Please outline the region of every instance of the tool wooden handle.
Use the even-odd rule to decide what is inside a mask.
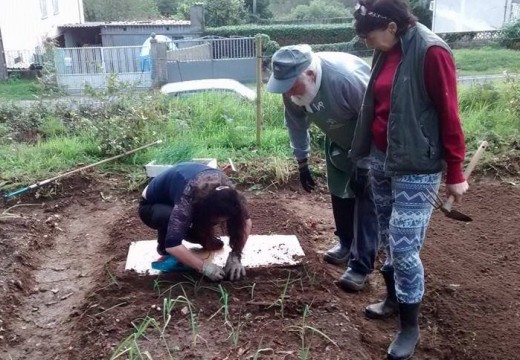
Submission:
[[[464,176],[467,181],[469,177],[488,146],[488,142],[487,141],[483,141],[480,145],[476,152],[473,156],[469,163],[464,172]],[[450,195],[446,202],[445,202],[443,206],[445,210],[450,211],[451,211],[451,209],[455,199],[453,195]]]

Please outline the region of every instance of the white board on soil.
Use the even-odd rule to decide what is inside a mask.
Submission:
[[[296,236],[292,235],[251,235],[248,240],[242,254],[242,264],[247,268],[252,268],[276,266],[291,266],[298,265],[305,255],[303,250]],[[156,252],[157,240],[143,240],[141,241],[134,241],[130,245],[126,263],[125,270],[133,270],[140,274],[155,275],[161,273],[151,268],[151,263],[160,257]],[[224,243],[223,249],[213,252],[205,251],[198,245],[183,241],[184,245],[203,259],[208,259],[220,266],[224,266],[228,255],[231,250],[229,246],[229,241],[228,237],[220,237]]]

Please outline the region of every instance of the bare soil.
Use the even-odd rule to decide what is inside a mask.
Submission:
[[[329,197],[324,191],[306,195],[296,186],[271,191],[247,192],[255,234],[297,234],[306,254],[303,267],[250,270],[245,280],[235,283],[210,283],[193,272],[147,277],[123,271],[130,241],[155,238],[154,232],[142,224],[136,214],[138,194],[123,191],[117,178],[83,174],[58,183],[54,197],[35,199],[32,193],[21,200],[21,204],[32,204],[11,209],[12,218],[0,215],[0,343],[4,359],[107,359],[126,348],[120,346],[126,338],[134,346],[120,357],[166,359],[254,359],[304,359],[305,348],[309,348],[308,359],[382,359],[396,329],[397,319],[382,321],[366,320],[362,313],[363,306],[384,296],[382,279],[376,270],[371,276],[369,286],[361,293],[345,293],[334,284],[344,269],[325,264],[321,254],[333,244],[333,227]],[[482,181],[471,183],[471,188],[459,210],[472,216],[473,223],[458,223],[435,212],[422,255],[426,271],[426,292],[421,315],[422,340],[414,359],[518,359],[520,344],[518,338],[520,315],[520,188],[513,183]],[[164,312],[165,299],[172,301],[171,319]],[[222,293],[229,294],[227,316],[222,306]],[[137,337],[138,328],[147,322],[150,327]]]

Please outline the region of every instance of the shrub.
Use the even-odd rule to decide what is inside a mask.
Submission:
[[[500,36],[500,43],[504,46],[518,50],[520,47],[520,19],[509,23],[504,26],[501,31]]]
[[[481,106],[495,106],[500,97],[500,91],[494,84],[490,83],[483,84],[479,84],[461,89],[459,99],[459,106],[462,111],[470,110],[483,107]]]
[[[302,43],[315,44],[336,43],[350,41],[354,36],[354,31],[350,25],[342,24],[313,24],[309,25],[251,25],[231,26],[215,28],[207,28],[204,35],[209,35],[226,37],[239,36],[247,37],[254,36],[259,33],[268,35],[271,40],[275,41],[281,46]]]

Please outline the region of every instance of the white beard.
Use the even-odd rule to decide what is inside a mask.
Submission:
[[[299,106],[306,106],[310,105],[316,96],[319,90],[319,86],[308,77],[304,77],[304,81],[306,92],[302,95],[294,95],[290,97],[292,102]]]

